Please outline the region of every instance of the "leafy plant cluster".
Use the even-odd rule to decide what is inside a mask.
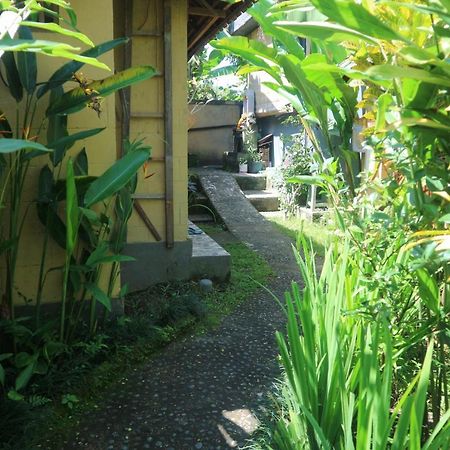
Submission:
[[[59,0],[51,2],[26,2],[20,11],[10,2],[6,2],[7,13],[18,15],[18,38],[7,38],[1,59],[3,80],[15,105],[15,111],[0,111],[0,220],[1,224],[0,255],[6,274],[1,294],[0,321],[0,372],[1,398],[7,395],[10,400],[22,400],[24,390],[34,377],[49,374],[73,342],[95,335],[100,322],[112,309],[111,298],[125,295],[125,289],[118,293],[117,284],[120,262],[131,259],[121,253],[126,241],[126,226],[132,211],[132,195],[136,187],[138,170],[150,158],[150,148],[139,141],[124,142],[123,156],[98,177],[89,175],[88,154],[80,142],[102,132],[103,128],[88,129],[69,134],[68,116],[88,106],[101,114],[101,100],[120,89],[153,76],[156,72],[152,67],[144,66],[128,69],[98,81],[89,81],[78,71],[87,62],[104,68],[96,58],[124,43],[127,39],[116,39],[96,46],[86,37],[75,30],[76,16],[67,3]],[[26,280],[37,285],[33,299],[26,299],[29,314],[18,316],[16,310],[23,293],[16,277],[19,255],[24,245],[24,228],[31,214],[36,214],[41,223],[42,247],[38,280]],[[32,36],[31,27],[42,28],[77,39],[91,48],[80,54],[58,52],[58,44],[49,44],[51,51]],[[44,289],[50,275],[58,273],[61,279],[59,301],[53,308],[60,315],[57,321],[43,316]],[[70,61],[59,67],[47,81],[38,81],[37,53],[68,57]],[[48,12],[44,3],[60,6],[60,23],[69,23],[71,30],[56,24],[45,24],[23,19],[30,14],[26,10]],[[34,189],[36,196],[28,208],[25,194],[32,166],[41,166],[38,182]],[[65,256],[59,265],[53,267],[48,256],[57,245]],[[41,105],[48,105],[42,118],[37,112]],[[80,145],[77,153],[68,153],[76,144]],[[69,21],[62,15],[65,9],[68,13]],[[43,157],[48,156],[47,165]]]
[[[189,103],[204,103],[212,100],[233,101],[242,101],[244,88],[244,82],[241,80],[233,84],[225,85],[219,83],[215,83],[216,78],[225,75],[235,74],[239,67],[239,59],[227,56],[226,59],[230,61],[226,66],[218,68],[217,66],[225,59],[224,53],[217,50],[210,52],[206,49],[197,55],[195,55],[189,60],[188,67],[188,99]]]
[[[97,406],[105,390],[128,374],[130,366],[134,367],[148,362],[150,356],[185,332],[201,332],[205,329],[217,326],[225,315],[259,289],[258,283],[264,283],[271,274],[270,268],[264,260],[241,243],[224,244],[224,248],[232,255],[232,272],[230,282],[215,286],[212,292],[201,293],[196,283],[182,283],[160,284],[143,291],[127,294],[124,301],[125,315],[115,318],[111,317],[102,324],[96,335],[89,339],[76,341],[65,346],[45,375],[33,378],[23,391],[24,400],[14,401],[5,396],[0,398],[0,437],[0,449],[7,450],[29,448],[33,445],[51,449],[59,449],[63,441],[86,412]],[[222,228],[216,225],[206,227],[207,231],[217,239],[226,234]]]
[[[281,209],[289,216],[295,216],[300,206],[304,206],[306,204],[308,192],[308,184],[292,183],[289,180],[293,177],[299,175],[310,175],[314,164],[313,154],[313,150],[307,143],[305,133],[301,131],[300,133],[294,135],[282,134],[281,138],[283,145],[283,160],[281,165],[276,171],[273,181],[279,195]],[[301,128],[297,116],[291,116],[283,122],[286,123],[293,123],[297,125]]]
[[[326,191],[332,204],[339,238],[329,249],[322,270],[318,270],[306,244],[302,247],[305,257],[298,259],[305,286],[302,292],[296,285],[287,296],[288,337],[279,334],[278,339],[286,380],[281,386],[274,427],[262,447],[281,449],[303,448],[320,449],[446,449],[450,440],[449,372],[448,367],[450,330],[449,245],[450,197],[449,193],[450,141],[448,64],[449,46],[450,4],[445,0],[406,2],[334,0],[295,1],[281,3],[259,2],[252,13],[267,35],[273,38],[273,47],[241,37],[222,39],[215,46],[229,49],[247,59],[253,66],[270,74],[274,80],[269,86],[289,99],[297,111],[314,150],[318,168],[313,175],[294,175],[290,182],[316,184]],[[373,173],[359,173],[356,153],[351,151],[353,128],[362,124],[364,128],[362,149],[374,163]],[[312,52],[306,56],[297,37],[310,38]]]
[[[27,448],[37,438],[41,444],[42,432],[39,428],[59,421],[67,415],[82,414],[86,404],[95,399],[100,391],[126,373],[131,363],[140,364],[152,353],[171,341],[185,330],[204,320],[208,310],[207,306],[194,285],[173,285],[161,284],[145,291],[129,294],[125,298],[125,315],[110,319],[104,323],[97,334],[88,340],[77,340],[68,345],[60,345],[58,354],[53,356],[52,363],[40,377],[34,377],[24,389],[22,399],[18,401],[4,396],[0,399],[0,412],[2,419],[0,426],[0,449]],[[31,331],[25,332],[27,320],[21,321],[24,339],[20,343],[21,348],[32,352],[34,348],[33,340],[29,338]],[[52,339],[52,328],[48,326],[49,339]],[[42,329],[41,336],[43,340],[47,339]]]

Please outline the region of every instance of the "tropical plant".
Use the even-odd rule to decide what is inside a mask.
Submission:
[[[2,138],[0,142],[0,154],[3,171],[1,190],[1,202],[8,195],[8,202],[11,206],[9,215],[5,217],[3,208],[2,220],[7,217],[9,222],[6,233],[3,239],[1,249],[5,254],[7,273],[5,298],[9,316],[14,319],[14,292],[17,257],[22,230],[28,213],[21,208],[23,191],[31,161],[46,152],[50,153],[51,169],[47,167],[41,175],[41,197],[45,197],[43,203],[51,204],[54,198],[48,197],[51,193],[42,189],[48,189],[50,180],[57,181],[65,154],[76,142],[102,132],[102,128],[87,130],[68,135],[67,115],[89,106],[101,114],[101,97],[155,75],[155,69],[145,66],[129,69],[111,76],[101,81],[90,82],[77,72],[85,63],[78,61],[68,62],[55,72],[46,83],[37,83],[37,59],[34,53],[21,53],[16,56],[7,52],[2,59],[10,93],[17,103],[16,111],[17,121],[16,127],[13,131],[4,113],[1,117]],[[61,234],[60,220],[55,208],[48,208],[44,211],[41,206],[38,212],[46,227],[52,229],[52,235],[58,235],[57,242],[61,244],[64,238]],[[86,52],[92,57],[96,57],[124,43],[126,39],[117,39],[92,48]],[[38,104],[49,100],[49,106],[43,119],[36,116]],[[45,146],[37,142],[45,125],[47,128],[47,142]],[[32,39],[29,29],[23,26],[19,29],[19,35]],[[75,81],[78,86],[64,93],[63,84]],[[41,278],[37,296],[38,314],[42,289]],[[31,135],[37,128],[37,136]],[[46,248],[48,236],[46,232],[45,243]],[[50,92],[48,100],[46,94]]]
[[[0,35],[0,58],[9,52],[28,52],[74,60],[109,70],[108,66],[96,59],[95,54],[90,54],[89,51],[79,54],[80,48],[59,41],[45,40],[37,40],[28,35],[23,35],[19,30],[19,39],[14,38],[21,26],[37,28],[49,32],[57,38],[64,36],[73,38],[86,45],[94,47],[93,43],[88,37],[77,30],[77,18],[75,13],[68,2],[61,0],[38,1],[34,0],[29,0],[22,2],[16,2],[11,0],[1,1],[0,21],[2,25]],[[57,22],[45,23],[35,20],[41,13]],[[58,23],[63,23],[70,28],[63,27]]]
[[[240,61],[236,58],[231,57],[224,52],[217,50],[209,51],[205,49],[197,55],[195,55],[189,60],[188,67],[188,103],[205,103],[213,100],[232,101],[241,101],[243,96],[244,86],[243,80],[238,77],[235,83],[228,84],[224,85],[217,82],[218,77],[229,75],[235,75],[240,66]],[[228,61],[228,64],[223,64],[224,61]]]
[[[277,4],[269,0],[260,0],[249,11],[267,37],[272,39],[272,47],[259,41],[240,36],[225,37],[212,43],[215,48],[226,50],[248,62],[248,66],[241,69],[240,73],[248,73],[256,71],[264,71],[274,80],[263,84],[286,98],[298,112],[301,123],[315,151],[324,159],[333,156],[338,159],[350,190],[352,194],[357,184],[358,162],[351,143],[353,121],[356,113],[357,93],[339,74],[318,72],[316,66],[342,61],[347,54],[325,41],[317,43],[315,48],[316,52],[306,55],[304,45],[288,31],[275,25],[284,12],[270,13],[271,8]]]
[[[285,57],[293,61],[288,49],[282,56],[275,40],[273,50],[251,41],[228,41],[255,61],[255,66],[271,73],[278,91],[284,80],[275,78],[283,73],[290,85],[296,77],[306,75],[307,82],[291,101],[317,99],[317,107],[332,113],[336,98],[345,99],[343,87],[360,86],[362,117],[346,115],[346,132],[358,125],[365,125],[362,148],[368,158],[374,154],[375,173],[361,173],[361,185],[348,188],[349,179],[343,162],[322,157],[313,175],[296,175],[292,182],[315,184],[326,190],[335,209],[335,223],[348,241],[342,243],[327,256],[321,276],[316,275],[313,258],[304,249],[306,261],[299,260],[306,288],[302,294],[294,288],[293,298],[288,297],[289,320],[287,341],[278,336],[287,380],[281,391],[286,394],[274,436],[274,448],[292,448],[292,441],[300,448],[445,448],[450,439],[448,390],[450,385],[448,370],[449,300],[449,251],[448,242],[450,165],[448,107],[448,32],[450,6],[447,1],[392,2],[337,0],[294,1],[273,5],[267,13],[272,26],[268,27],[266,17],[261,19],[270,35],[282,41],[283,52],[291,44],[284,33],[311,40],[311,47],[322,50],[296,62],[299,75],[286,69]],[[320,20],[293,20],[293,15],[314,9],[320,14]],[[335,99],[328,104],[315,95],[320,85]],[[337,42],[341,47],[335,58],[325,49],[335,47]],[[313,145],[313,138],[304,114],[302,123]],[[330,89],[329,81],[337,79],[336,90]]]
[[[401,354],[398,337],[391,330],[392,315],[389,306],[379,302],[379,294],[360,274],[360,261],[348,241],[329,249],[320,275],[317,271],[310,245],[303,241],[303,258],[296,254],[305,285],[302,294],[295,283],[292,287],[292,292],[286,294],[287,336],[276,334],[287,381],[282,388],[279,407],[280,414],[273,433],[270,448],[289,450],[293,448],[328,449],[401,449],[408,448],[443,449],[450,438],[449,406],[437,419],[431,419],[429,399],[433,392],[433,368],[432,354],[440,333],[430,334],[422,359],[410,374],[410,379],[400,389],[396,381],[396,372]]]
[[[280,137],[283,144],[283,159],[281,165],[276,168],[273,179],[273,184],[279,195],[281,209],[289,216],[295,216],[298,212],[298,208],[306,204],[308,192],[308,185],[300,183],[293,183],[289,180],[298,175],[307,175],[311,174],[312,169],[315,164],[312,147],[307,145],[307,141],[306,136],[296,116],[289,116],[283,123],[298,126],[299,133],[293,135],[285,133],[281,134]]]
[[[126,238],[126,226],[132,210],[132,194],[136,188],[136,172],[150,158],[150,148],[137,141],[123,143],[123,156],[99,177],[89,176],[87,153],[83,147],[74,158],[67,158],[66,154],[76,143],[102,132],[104,128],[95,128],[69,134],[68,115],[90,106],[99,116],[103,97],[154,75],[156,71],[150,66],[131,68],[98,81],[90,81],[79,71],[86,61],[95,64],[97,57],[126,42],[126,39],[117,39],[95,46],[60,67],[47,81],[38,82],[37,51],[25,51],[29,42],[35,42],[29,28],[35,26],[31,14],[28,21],[22,21],[18,31],[23,51],[15,53],[8,48],[1,59],[5,75],[5,83],[16,104],[16,111],[8,112],[8,116],[15,116],[15,128],[11,127],[6,114],[1,112],[0,164],[1,168],[0,201],[0,218],[2,225],[0,253],[5,262],[6,271],[5,290],[2,294],[0,333],[2,337],[1,347],[0,384],[5,385],[8,372],[15,373],[15,383],[8,385],[10,399],[17,400],[33,375],[46,373],[54,357],[64,350],[66,344],[82,332],[84,318],[88,316],[88,331],[91,336],[96,331],[101,314],[111,310],[111,297],[124,295],[126,286],[118,293],[117,282],[120,262],[131,259],[121,254]],[[16,282],[16,267],[25,223],[31,210],[23,207],[24,191],[30,167],[38,163],[45,154],[49,154],[49,163],[40,170],[36,199],[32,202],[37,208],[37,214],[44,228],[40,269],[35,298],[26,301],[34,303],[33,318],[17,318],[15,312],[16,300],[21,294]],[[52,321],[42,323],[41,307],[47,275],[55,271],[62,273],[59,327]],[[48,251],[51,240],[64,249],[65,259],[59,267],[48,267]],[[49,103],[43,118],[38,115],[39,105]],[[27,2],[38,11],[43,11],[38,2]],[[67,3],[54,1],[50,3],[63,7]],[[76,18],[72,11],[69,16],[73,22]],[[37,142],[45,139],[46,128],[46,145]],[[67,91],[63,88],[75,82]]]

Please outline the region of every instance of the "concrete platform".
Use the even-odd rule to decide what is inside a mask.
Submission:
[[[247,190],[243,193],[253,206],[260,212],[265,211],[278,211],[279,207],[279,197],[277,193],[273,191],[267,190]]]
[[[206,278],[218,281],[224,281],[229,280],[231,268],[231,255],[226,251],[209,236],[205,233],[196,225],[189,221],[189,227],[198,233],[201,232],[201,234],[190,234],[189,237],[192,242],[192,256],[190,264],[191,277],[195,279]]]
[[[243,191],[248,190],[262,190],[266,189],[266,182],[267,178],[265,172],[262,172],[257,174],[241,173],[233,173],[231,174],[235,179],[240,187]]]

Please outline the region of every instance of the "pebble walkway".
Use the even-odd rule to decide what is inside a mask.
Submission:
[[[64,448],[98,450],[133,450],[154,449],[177,450],[221,450],[241,447],[258,425],[258,418],[267,403],[267,394],[280,373],[276,360],[277,350],[274,337],[275,330],[284,329],[284,319],[279,307],[269,292],[260,291],[223,320],[221,327],[204,335],[189,337],[170,345],[146,364],[135,369],[110,392],[101,404],[101,408],[84,419],[77,432]],[[278,274],[267,287],[280,299],[291,282],[297,275],[291,249],[291,241],[271,226],[246,200],[232,176],[220,171],[205,171],[200,173],[200,179],[206,193],[232,233],[264,257]]]

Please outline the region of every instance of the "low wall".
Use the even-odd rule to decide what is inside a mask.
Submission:
[[[242,102],[211,102],[207,104],[189,104],[189,129],[188,150],[189,154],[196,154],[200,165],[222,165],[222,156],[225,151],[233,151],[234,147],[234,136],[233,131],[241,115],[242,107]]]

